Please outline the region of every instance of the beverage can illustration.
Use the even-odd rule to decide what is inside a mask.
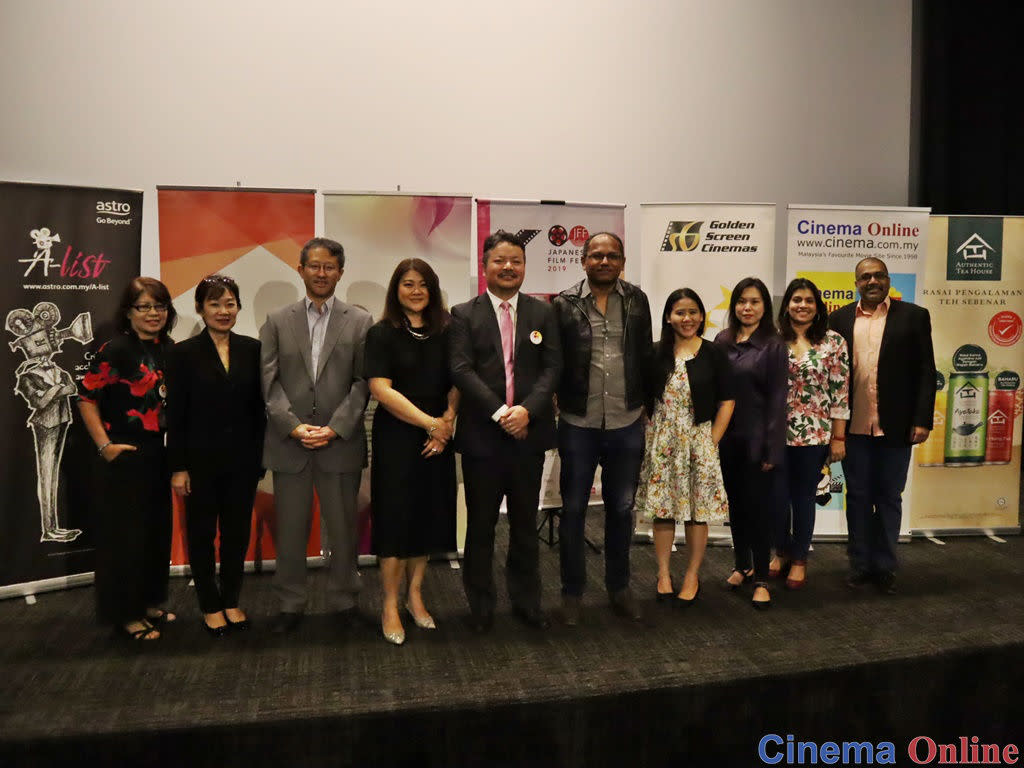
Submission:
[[[989,396],[988,419],[985,460],[985,464],[1005,464],[1011,461],[1017,391],[1019,387],[1019,375],[1010,371],[1005,371],[995,376],[994,387]]]
[[[978,465],[985,461],[989,392],[989,373],[984,371],[966,373],[950,372],[948,389],[946,416],[946,434],[944,451],[946,465]]]
[[[946,412],[946,380],[941,372],[936,372],[936,394],[933,415],[933,427],[927,439],[916,448],[917,461],[919,466],[941,466],[945,464]]]

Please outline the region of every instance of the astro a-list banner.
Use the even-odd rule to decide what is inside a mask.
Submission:
[[[0,596],[18,595],[64,586],[70,577],[93,572],[93,481],[98,459],[75,406],[78,383],[87,371],[92,352],[112,333],[115,313],[126,284],[140,270],[142,193],[136,191],[0,182],[0,237],[7,266],[0,288],[6,343],[0,355],[0,382],[5,382],[0,410],[0,451],[5,469],[0,513]]]

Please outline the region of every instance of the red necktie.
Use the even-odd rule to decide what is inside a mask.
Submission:
[[[510,406],[514,405],[514,390],[513,325],[509,302],[500,302],[500,329],[505,370],[506,394],[506,405]]]

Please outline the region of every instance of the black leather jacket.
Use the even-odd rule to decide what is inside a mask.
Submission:
[[[589,391],[590,367],[592,348],[592,331],[582,295],[584,280],[556,295],[552,302],[556,311],[563,352],[563,368],[557,392],[559,409],[581,417],[585,416]],[[631,409],[643,406],[645,397],[645,381],[652,344],[652,323],[648,299],[639,287],[620,280],[623,291],[622,305],[623,313],[623,358],[625,373],[626,406]]]

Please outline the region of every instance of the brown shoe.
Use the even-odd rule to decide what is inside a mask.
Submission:
[[[785,587],[790,590],[798,590],[804,587],[806,582],[806,560],[796,560],[791,563],[790,575],[787,576],[785,583]],[[804,572],[800,579],[794,579],[792,576],[792,567],[800,567],[804,568]]]

